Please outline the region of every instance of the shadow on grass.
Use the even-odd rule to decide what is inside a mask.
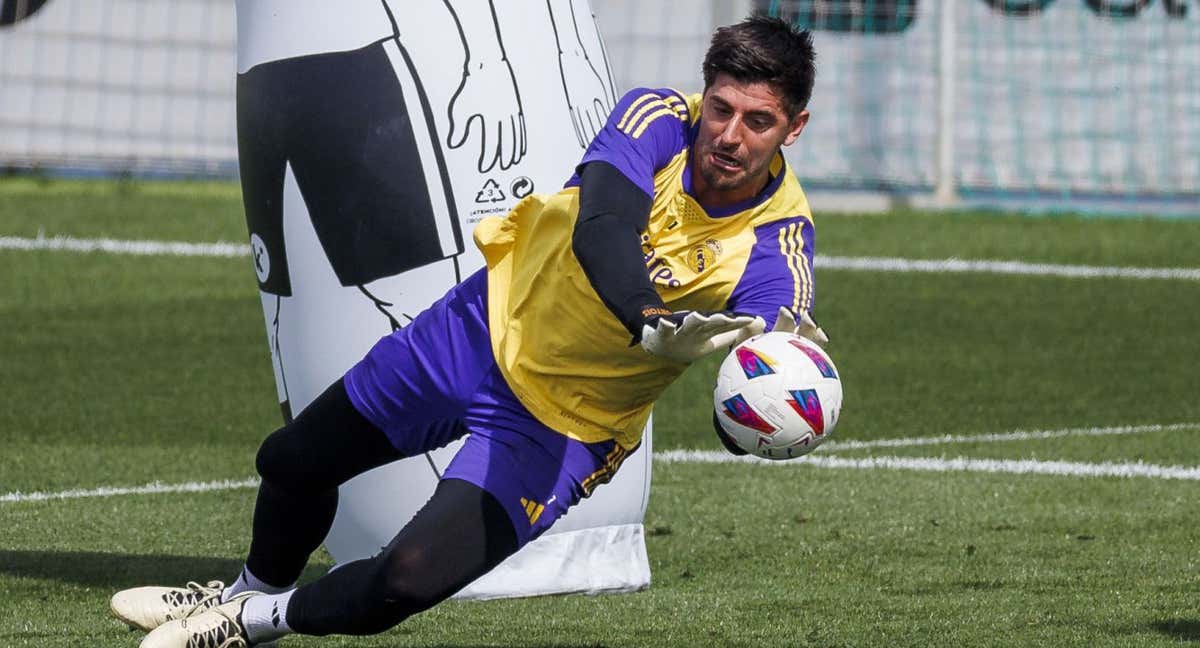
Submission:
[[[538,643],[504,643],[500,642],[490,643],[468,643],[446,642],[429,644],[431,648],[514,648],[518,647],[523,648],[609,648],[609,644],[594,642],[564,640],[551,643],[544,642]],[[383,644],[387,648],[403,648],[414,645],[409,633],[399,632],[393,630],[377,636],[373,638],[386,640]],[[397,639],[396,643],[391,643],[393,638]],[[417,632],[410,635],[415,637]]]
[[[66,583],[107,588],[115,590],[150,584],[181,586],[188,581],[233,580],[242,569],[242,561],[224,558],[143,554],[131,554],[76,551],[24,551],[0,550],[0,575],[54,580]],[[329,566],[310,565],[301,579],[306,581],[323,575]]]
[[[92,552],[86,551],[26,551],[0,550],[0,579],[6,576],[54,581],[115,592],[126,588],[152,584],[178,586],[192,580],[234,579],[243,565],[241,561],[229,558]],[[469,644],[453,643],[436,644],[437,648],[513,648],[516,644],[528,648],[606,648],[604,643],[563,641],[530,645],[507,643]],[[21,631],[0,636],[0,644],[5,644],[6,639],[37,640],[61,637],[61,630],[46,633]],[[401,629],[397,636],[386,633],[373,638],[389,648],[412,645]],[[327,572],[331,565],[319,561],[308,566],[300,582],[312,581]]]
[[[1150,627],[1156,631],[1169,636],[1178,641],[1195,642],[1200,640],[1200,619],[1170,619],[1150,624]]]

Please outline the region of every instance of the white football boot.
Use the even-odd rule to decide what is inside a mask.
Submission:
[[[247,648],[251,646],[240,617],[243,606],[249,597],[261,595],[256,592],[244,592],[233,597],[230,601],[207,609],[201,613],[168,622],[151,631],[140,644],[140,648]],[[261,646],[265,646],[273,644],[255,644]]]
[[[196,582],[189,582],[184,588],[148,586],[124,590],[111,597],[110,608],[113,616],[131,626],[148,632],[169,621],[185,618],[205,611],[218,605],[225,586],[222,581],[209,581],[206,586]]]

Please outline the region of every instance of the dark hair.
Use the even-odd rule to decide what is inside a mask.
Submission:
[[[764,82],[772,84],[782,95],[785,109],[792,118],[806,107],[811,96],[815,75],[815,53],[811,34],[806,30],[801,30],[780,19],[761,15],[754,15],[737,24],[718,28],[713,36],[702,67],[706,91],[720,73],[724,73],[743,83]]]

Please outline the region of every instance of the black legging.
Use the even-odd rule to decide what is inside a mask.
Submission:
[[[295,632],[312,635],[343,634],[373,634],[390,628],[409,616],[435,605],[500,563],[517,549],[516,534],[505,511],[491,494],[461,479],[442,480],[430,500],[382,551],[372,558],[354,561],[297,590],[289,604],[287,623]],[[287,425],[266,438],[259,451],[256,464],[262,479],[253,519],[253,535],[246,567],[265,583],[283,587],[297,580],[311,554],[329,533],[337,508],[337,487],[352,477],[402,457],[385,435],[353,407],[339,379]]]

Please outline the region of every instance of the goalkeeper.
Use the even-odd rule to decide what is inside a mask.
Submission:
[[[806,198],[779,150],[797,139],[806,123],[815,70],[811,36],[777,19],[754,17],[715,32],[703,63],[704,93],[688,96],[669,89],[637,89],[622,97],[561,192],[527,197],[506,216],[483,220],[473,234],[488,266],[455,287],[407,326],[380,340],[356,366],[262,444],[257,459],[260,483],[246,565],[231,586],[146,587],[120,592],[111,601],[116,617],[150,631],[143,648],[253,646],[293,633],[311,635],[379,633],[447,598],[531,541],[612,475],[636,446],[656,398],[693,360],[772,326],[824,338],[808,316],[813,303],[813,224]],[[299,588],[295,582],[333,524],[338,485],[369,469],[428,450],[469,433],[429,501],[377,556],[349,563]]]

